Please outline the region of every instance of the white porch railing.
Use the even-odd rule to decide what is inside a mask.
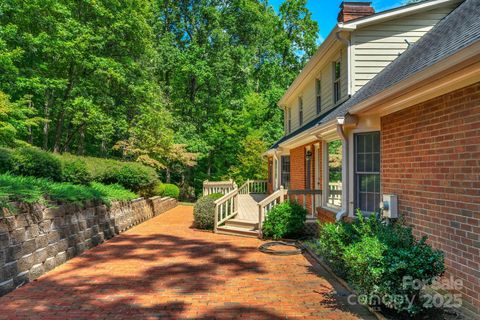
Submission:
[[[306,209],[308,213],[307,218],[314,219],[316,216],[316,208],[321,205],[321,200],[322,190],[288,190],[288,196],[290,201],[295,201],[305,209]]]
[[[227,194],[237,188],[237,186],[233,180],[225,181],[215,181],[211,182],[207,180],[203,182],[203,196],[205,196],[216,193]]]
[[[259,221],[259,234],[261,238],[263,236],[261,235],[263,222],[265,218],[269,211],[270,211],[277,205],[284,202],[287,195],[287,190],[282,187],[280,187],[280,189],[276,191],[260,202],[258,203]]]
[[[331,182],[333,183],[329,183],[328,198],[328,204],[334,206],[341,207],[342,203],[342,183],[340,182]]]
[[[238,213],[238,201],[239,189],[235,187],[234,189],[220,198],[215,201],[215,211],[214,228],[214,232],[217,232],[217,227],[234,216]]]
[[[265,180],[247,180],[239,189],[239,193],[242,194],[266,194],[267,192],[267,181]]]

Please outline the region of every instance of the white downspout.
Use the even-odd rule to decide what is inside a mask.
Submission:
[[[336,38],[347,45],[347,86],[348,96],[350,97],[352,94],[352,85],[351,62],[352,64],[351,58],[352,60],[351,53],[351,43],[350,39],[345,39],[341,37],[341,31],[340,31],[336,33]]]
[[[342,208],[336,215],[336,220],[340,221],[343,217],[348,216],[348,208],[349,204],[348,193],[349,188],[348,163],[348,140],[343,129],[343,126],[345,122],[345,117],[338,117],[337,120],[337,127],[336,125],[337,132],[340,137],[342,141]]]

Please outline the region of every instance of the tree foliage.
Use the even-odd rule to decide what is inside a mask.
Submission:
[[[318,28],[306,6],[306,0],[285,0],[277,13],[266,0],[135,0],[127,1],[5,0],[0,3],[0,90],[6,94],[0,94],[0,145],[11,145],[14,140],[6,141],[6,136],[20,139],[47,150],[95,156],[125,158],[142,162],[156,168],[165,178],[181,184],[199,187],[204,179],[214,180],[232,172],[243,180],[266,173],[260,156],[264,149],[282,134],[282,114],[276,103],[316,47]],[[251,171],[254,163],[259,170]]]

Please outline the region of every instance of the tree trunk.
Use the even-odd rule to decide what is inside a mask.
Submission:
[[[47,92],[46,94],[44,108],[44,117],[45,119],[43,129],[43,148],[44,150],[48,150],[49,127],[50,107],[52,103],[52,96],[50,92]]]
[[[55,131],[55,139],[54,143],[53,152],[59,152],[60,150],[61,144],[60,146],[61,141],[61,137],[63,133],[63,125],[65,114],[65,112],[63,108],[62,107],[62,111],[61,111],[58,119],[57,119]]]
[[[61,148],[61,140],[63,133],[63,126],[65,118],[65,107],[62,107],[60,113],[59,118],[57,119],[55,135],[54,152],[60,152]],[[69,73],[67,89],[66,87],[63,98],[63,102],[67,101],[74,86],[75,67],[74,67],[73,63],[71,63],[69,69]]]
[[[167,168],[166,171],[166,183],[170,183],[171,181],[171,173],[169,168]]]
[[[77,154],[80,155],[84,155],[85,153],[85,136],[86,126],[82,126],[79,130],[79,140]]]

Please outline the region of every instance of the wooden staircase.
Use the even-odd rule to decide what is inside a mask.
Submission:
[[[248,237],[259,237],[259,231],[258,227],[259,223],[247,220],[243,220],[234,218],[229,220],[228,220],[221,226],[217,227],[217,233],[231,235],[243,236]]]
[[[248,237],[261,237],[261,226],[267,212],[275,206],[283,201],[286,195],[286,190],[281,189],[267,196],[267,181],[261,180],[249,180],[244,184],[239,189],[233,181],[216,182],[204,182],[204,195],[220,192],[225,195],[215,202],[215,219],[214,232],[224,234]]]

